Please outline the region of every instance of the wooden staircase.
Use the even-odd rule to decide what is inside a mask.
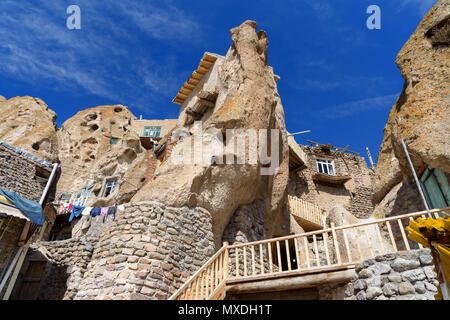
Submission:
[[[425,218],[426,211],[413,213],[351,225],[334,227],[300,234],[242,244],[231,245],[224,243],[223,247],[217,252],[190,278],[171,296],[168,300],[221,300],[225,298],[228,292],[266,292],[290,290],[324,284],[325,280],[340,281],[350,281],[353,269],[362,261],[389,253],[394,253],[398,251],[414,249],[417,244],[406,237],[405,227],[409,225],[409,221],[419,217]],[[450,210],[447,208],[430,210],[435,217],[439,219],[439,212]]]

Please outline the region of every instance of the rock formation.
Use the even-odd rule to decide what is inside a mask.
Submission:
[[[139,136],[131,130],[131,120],[136,118],[125,106],[119,105],[101,106],[84,110],[79,112],[64,123],[57,134],[59,148],[58,152],[62,174],[57,185],[57,191],[76,192],[84,188],[93,186],[92,192],[97,196],[86,205],[99,206],[115,205],[120,197],[123,202],[127,202],[131,196],[124,196],[120,192],[127,194],[132,190],[136,191],[141,187],[145,179],[146,160],[148,155],[140,145]],[[102,193],[105,179],[117,179],[119,186],[123,185],[124,189],[117,188],[105,199]],[[132,176],[124,174],[133,166]]]
[[[381,254],[383,253],[383,248],[391,248],[391,244],[387,241],[387,237],[384,237],[382,247],[377,237],[377,231],[374,225],[358,227],[358,236],[354,229],[346,229],[346,233],[350,254],[353,259],[360,257],[358,243],[359,242],[360,249],[363,254],[371,251]],[[337,205],[331,209],[327,217],[327,223],[331,225],[332,222],[336,226],[352,225],[360,223],[371,222],[374,218],[364,219],[358,219],[340,205]],[[349,258],[346,249],[343,231],[337,231],[337,242],[339,246],[339,250],[344,261],[349,261]],[[361,260],[365,259],[362,256]]]
[[[21,97],[15,97],[7,100],[0,95],[0,140],[1,140],[23,149],[41,158],[51,161],[55,161],[57,156],[55,145],[56,123],[56,113],[53,111],[40,99],[27,96]]]
[[[390,210],[397,210],[397,214],[402,213],[406,210],[423,209],[420,202],[416,205],[411,204],[418,195],[414,185],[408,186],[412,176],[401,142],[404,139],[408,147],[411,158],[416,170],[425,165],[440,169],[445,172],[450,172],[450,150],[448,146],[448,133],[450,114],[450,94],[449,90],[450,76],[449,72],[450,68],[450,4],[448,0],[439,0],[424,18],[414,33],[401,50],[397,56],[396,63],[405,81],[403,91],[390,112],[388,121],[384,129],[384,138],[379,152],[374,193],[374,203],[379,204],[375,211],[376,216],[390,215]],[[410,204],[394,203],[400,196],[410,198]]]
[[[280,166],[276,174],[267,176],[261,175],[262,164],[259,156],[256,164],[224,164],[211,164],[211,160],[203,164],[176,164],[167,160],[154,176],[152,181],[146,185],[132,198],[132,202],[152,200],[176,207],[202,207],[212,214],[216,246],[220,246],[224,231],[234,213],[242,206],[251,205],[260,200],[264,203],[255,207],[261,208],[266,229],[265,236],[271,236],[274,221],[280,211],[285,198],[288,175],[288,159],[287,138],[284,120],[284,113],[277,90],[276,77],[267,63],[267,51],[268,41],[265,31],[254,32],[257,26],[254,21],[247,21],[230,31],[233,43],[225,57],[217,60],[209,75],[204,78],[203,82],[183,105],[177,129],[184,129],[191,132],[197,129],[186,119],[188,110],[205,97],[211,102],[210,110],[203,115],[196,115],[203,121],[202,133],[213,130],[223,133],[228,129],[279,129],[280,139],[276,142],[279,152]],[[174,148],[172,153],[187,149],[194,143],[194,138],[190,136],[180,141]],[[203,139],[202,144],[203,151],[214,142],[210,139]],[[222,151],[227,143],[226,138],[219,147]],[[236,159],[236,152],[226,155]],[[218,159],[222,159],[222,155],[213,154]]]

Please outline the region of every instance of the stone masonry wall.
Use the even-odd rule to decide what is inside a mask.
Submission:
[[[46,263],[41,279],[40,287],[34,299],[41,300],[55,300],[68,299],[77,292],[79,283],[87,269],[86,268],[91,259],[93,248],[96,238],[91,236],[83,236],[83,237],[51,242],[39,242],[32,244],[28,253],[27,258],[23,266],[13,293],[12,298],[15,299],[19,298],[17,290],[20,286],[30,262],[37,261],[41,261]]]
[[[356,270],[356,277],[352,282],[333,287],[325,287],[321,288],[320,293],[322,299],[344,300],[434,300],[434,296],[437,292],[438,280],[437,282],[431,255],[429,249],[418,249],[420,250],[403,251],[393,254],[387,254],[363,261]]]
[[[153,202],[143,202],[126,205],[124,213],[116,218],[116,223],[102,234],[95,244],[92,258],[83,277],[79,283],[77,295],[69,298],[80,299],[166,299],[177,289],[213,255],[215,251],[213,237],[211,230],[211,216],[206,210],[199,208],[191,209],[186,207],[182,208],[167,207],[162,204]]]
[[[0,227],[0,276],[7,272],[6,271],[10,263],[13,259],[18,249],[19,248],[17,244],[21,233],[25,224],[25,220],[13,217],[5,216],[7,217],[0,218],[3,222]],[[1,298],[6,290],[5,287],[1,293],[0,291],[0,296]]]
[[[62,241],[42,242],[35,249],[46,253],[49,263],[41,284],[39,298],[89,300],[100,299],[104,300],[117,299],[167,299],[177,289],[213,255],[215,250],[211,225],[211,216],[206,210],[199,208],[176,208],[168,207],[152,201],[125,205],[125,212],[118,211],[115,220],[105,223],[92,223],[85,235]],[[57,272],[52,274],[52,270]]]
[[[26,198],[32,200],[39,201],[45,186],[44,180],[40,181],[36,179],[36,166],[50,174],[51,168],[47,168],[40,164],[30,159],[16,151],[9,148],[0,143],[0,187],[9,191],[13,191]],[[4,223],[0,223],[0,258],[0,275],[12,260],[18,248],[17,242],[25,224],[25,220],[4,215],[6,216],[0,216]]]
[[[0,187],[6,190],[16,192],[20,195],[32,200],[39,201],[46,184],[42,183],[36,179],[36,165],[43,167],[41,165],[36,163],[31,160],[19,155],[17,152],[9,149],[2,145],[0,145]],[[47,171],[49,176],[51,168],[43,169]]]
[[[321,206],[324,210],[328,211],[335,205],[341,205],[350,212],[357,218],[365,218],[371,215],[373,211],[372,198],[372,179],[374,175],[373,171],[367,167],[364,158],[351,154],[345,153],[343,154],[335,151],[325,150],[318,147],[304,146],[300,146],[307,155],[308,159],[306,168],[290,174],[290,178],[288,190],[290,195],[298,197],[304,200]],[[350,180],[341,185],[337,185],[314,181],[312,177],[318,170],[316,161],[318,158],[332,160],[334,165],[335,174],[339,176],[351,176]]]

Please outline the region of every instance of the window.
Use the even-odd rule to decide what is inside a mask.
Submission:
[[[117,183],[117,180],[109,180],[111,181],[107,181],[106,185],[104,190],[103,197],[108,197],[114,190]]]
[[[146,137],[151,137],[155,138],[160,137],[161,133],[161,127],[159,126],[152,126],[150,127],[145,127],[144,129],[143,136]]]
[[[74,205],[84,206],[86,203],[93,188],[93,186],[90,187],[81,189],[76,195],[73,202]]]
[[[321,174],[322,173],[330,175],[335,175],[334,168],[334,166],[332,160],[322,159],[317,159],[318,170]]]
[[[76,205],[80,206],[83,199],[82,198],[82,192],[78,192],[80,193],[77,193],[74,199],[73,204]]]
[[[60,197],[60,202],[64,202],[66,203],[70,202],[70,201],[72,194],[70,193],[62,193]]]

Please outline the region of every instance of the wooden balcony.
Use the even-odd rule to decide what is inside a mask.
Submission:
[[[288,196],[288,210],[293,216],[297,223],[306,231],[312,231],[319,230],[325,228],[326,219],[324,210],[316,205],[293,196]]]
[[[213,256],[168,299],[171,300],[220,300],[225,298],[228,293],[248,293],[269,292],[307,288],[330,283],[350,281],[355,274],[354,270],[359,263],[365,260],[374,258],[379,255],[414,249],[412,245],[416,244],[407,237],[404,229],[414,218],[425,217],[427,211],[422,211],[408,214],[337,227],[333,224],[328,228],[317,231],[242,244],[231,245],[227,243]],[[439,213],[450,210],[450,208],[430,210],[435,219],[439,219]],[[399,232],[393,233],[394,228],[398,228]],[[417,248],[424,248],[420,243]]]

